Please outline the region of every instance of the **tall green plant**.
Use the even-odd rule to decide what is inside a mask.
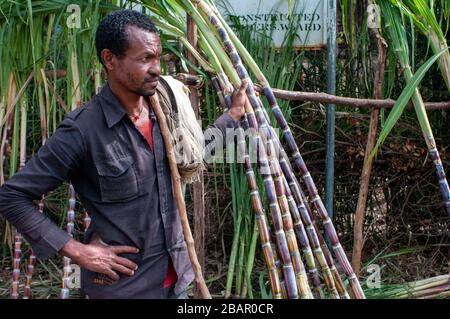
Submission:
[[[413,105],[431,158],[435,166],[444,203],[447,211],[450,217],[450,191],[440,156],[438,151],[422,97],[419,91],[418,86],[426,71],[431,65],[435,61],[446,52],[448,52],[448,47],[437,54],[421,67],[415,76],[414,75],[411,68],[407,34],[403,22],[402,17],[398,9],[386,0],[382,0],[377,3],[379,3],[385,24],[385,31],[390,42],[390,45],[396,54],[399,63],[402,69],[407,86],[397,102],[380,134],[380,138],[377,142],[376,146],[372,152],[372,156],[388,134],[402,113],[409,99],[412,98]]]
[[[418,31],[428,38],[432,49],[434,53],[436,53],[443,51],[445,52],[439,56],[439,67],[443,78],[446,84],[448,90],[450,93],[450,53],[446,38],[446,30],[443,29],[444,25],[439,22],[435,12],[436,8],[434,1],[424,0],[391,0],[389,1],[399,8],[402,13],[412,19]],[[443,11],[448,13],[448,1],[443,3]]]

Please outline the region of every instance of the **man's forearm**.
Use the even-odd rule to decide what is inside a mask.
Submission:
[[[60,228],[48,218],[39,212],[32,200],[28,195],[23,192],[16,189],[12,188],[5,184],[0,189],[0,214],[4,216],[24,237],[32,246],[37,257],[41,259],[45,259],[50,257],[57,253],[66,243],[70,237],[65,231]]]

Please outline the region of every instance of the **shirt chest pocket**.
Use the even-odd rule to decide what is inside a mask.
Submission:
[[[136,173],[133,167],[134,161],[133,157],[127,155],[126,157],[110,159],[97,162],[96,166],[98,174],[99,185],[102,201],[107,202],[118,202],[130,200],[138,196],[138,185]]]

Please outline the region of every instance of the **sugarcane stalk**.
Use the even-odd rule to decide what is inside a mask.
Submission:
[[[16,83],[14,78],[14,74],[11,72],[8,78],[8,85],[6,106],[6,110],[2,106],[2,113],[0,119],[0,132],[3,132],[2,137],[0,148],[0,165],[1,163],[0,172],[0,181],[2,185],[5,179],[3,170],[4,166],[4,162],[6,158],[9,147],[9,140],[12,133],[11,129],[13,121],[13,116],[10,112],[8,115],[8,110],[13,109],[12,102],[16,94]],[[7,124],[4,128],[3,123]]]
[[[305,226],[309,240],[311,246],[322,273],[323,278],[331,297],[334,298],[340,297],[345,299],[349,298],[341,279],[334,264],[330,253],[327,246],[324,241],[323,237],[317,228],[313,219],[314,215],[313,215],[310,207],[297,179],[294,174],[289,162],[288,157],[280,145],[280,151],[281,155],[280,164],[287,183],[289,186],[298,209],[300,213],[301,220]]]
[[[450,275],[442,275],[440,276],[434,277],[421,280],[414,282],[410,282],[405,284],[395,285],[386,292],[382,292],[380,293],[376,292],[370,297],[375,298],[404,299],[409,298],[428,298],[440,296],[444,297],[450,288]]]
[[[195,281],[199,288],[204,299],[211,299],[211,296],[203,278],[201,268],[198,262],[195,250],[194,243],[187,216],[186,209],[181,184],[181,178],[179,174],[174,153],[172,142],[172,138],[166,122],[165,116],[162,110],[157,96],[153,95],[150,99],[152,104],[153,109],[157,117],[161,130],[161,134],[163,138],[166,149],[167,156],[171,173],[172,185],[175,199],[179,213],[185,241],[187,246],[187,250],[192,264],[195,275]]]
[[[155,7],[154,1],[142,1],[143,5],[160,15],[159,17],[153,17],[152,21],[158,26],[172,34],[177,38],[196,59],[199,64],[208,72],[214,72],[217,74],[221,74],[224,72],[222,68],[232,77],[232,83],[237,84],[239,80],[227,56],[220,53],[220,44],[207,27],[206,23],[196,10],[191,10],[189,15],[195,22],[200,34],[198,43],[202,50],[207,53],[210,64],[196,51],[184,36],[187,30],[185,24],[182,22],[177,20],[167,12],[167,8],[159,6]],[[159,18],[164,17],[170,23],[165,23]],[[192,5],[189,3],[185,3],[185,5]],[[218,81],[221,81],[220,76]]]
[[[47,77],[45,73],[44,69],[41,68],[40,70],[43,81],[44,90],[45,102],[45,110],[43,113],[45,119],[45,125],[42,124],[42,118],[41,121],[41,130],[44,130],[41,134],[42,138],[42,142],[44,145],[47,137],[48,128],[50,124],[50,106],[51,102],[50,99],[50,95],[48,81]],[[42,117],[42,112],[40,109],[40,111]]]
[[[12,282],[11,299],[18,299],[19,297],[20,262],[22,255],[22,248],[23,238],[21,234],[15,228],[14,245],[13,272],[12,277]],[[26,108],[27,102],[25,98],[22,98],[20,105],[20,128],[19,165],[19,170],[25,166],[26,156],[26,123],[27,119],[26,115]]]
[[[189,14],[194,20],[202,37],[199,42],[201,46],[205,43],[210,44],[201,48],[208,52],[214,51],[215,55],[212,56],[216,56],[220,63],[220,68],[226,73],[229,78],[231,83],[236,86],[239,86],[240,82],[239,76],[234,68],[232,63],[227,55],[223,53],[220,43],[203,18],[190,1],[183,1],[187,8]],[[216,73],[220,74],[216,68]],[[202,41],[202,38],[205,38],[205,41]],[[221,80],[220,76],[218,80]],[[224,90],[228,90],[225,87]]]
[[[81,89],[80,85],[81,85],[79,74],[78,64],[78,60],[77,56],[76,47],[71,48],[70,57],[70,66],[72,85],[71,95],[69,95],[69,97],[71,101],[71,108],[72,112],[74,110],[81,105],[82,101],[81,94]],[[74,45],[75,47],[75,42]]]
[[[336,231],[319,195],[313,180],[300,153],[292,133],[277,103],[270,86],[259,68],[257,76],[263,86],[262,90],[268,101],[277,122],[283,132],[283,136],[289,146],[294,158],[296,166],[304,180],[313,203],[323,222],[324,227],[332,245],[333,250],[337,258],[342,266],[352,285],[356,298],[364,298],[364,293],[356,277],[345,253],[339,241]],[[192,0],[202,11],[209,19],[211,25],[215,27],[222,40],[224,47],[234,64],[240,78],[248,78],[248,73],[243,65],[234,45],[235,43],[229,37],[226,29],[228,24],[221,22],[220,14],[216,14],[206,2],[202,0]],[[252,83],[248,83],[247,94],[253,107],[258,114],[260,113],[259,104],[254,102],[255,91]],[[230,29],[229,33],[237,43],[241,43]],[[244,47],[243,51],[245,56],[246,51]],[[253,60],[253,65],[257,66]]]
[[[297,288],[302,298],[309,298],[311,295],[307,281],[307,277],[299,253],[295,236],[292,225],[292,220],[290,220],[289,207],[286,203],[283,186],[279,187],[279,184],[275,184],[271,174],[277,172],[274,162],[268,160],[265,145],[259,133],[256,133],[256,144],[259,150],[258,163],[263,180],[269,202],[269,206],[275,230],[275,235],[279,251],[283,265],[283,272],[286,283],[286,286],[289,298],[297,298]],[[247,129],[250,126],[254,134],[258,128],[257,120],[248,102],[246,107],[248,123],[244,123],[243,129]],[[267,145],[271,147],[270,140]],[[278,179],[279,174],[274,177]],[[281,199],[280,203],[277,199]],[[242,79],[249,79],[244,77]]]
[[[301,219],[297,205],[293,197],[289,185],[284,175],[283,177],[283,181],[287,196],[290,210],[291,211],[294,223],[294,227],[299,243],[302,248],[303,255],[306,261],[306,264],[308,268],[308,272],[310,275],[313,286],[314,297],[318,299],[324,299],[324,295],[320,285],[320,280],[319,276],[318,271],[315,264],[314,256],[311,249],[307,233],[306,234],[305,228]],[[332,296],[336,296],[338,294],[332,294]]]
[[[333,258],[323,237],[319,231],[316,224],[313,221],[313,225],[318,235],[320,246],[323,252],[328,266],[333,276],[334,284],[339,295],[341,299],[350,299],[350,296],[345,286],[333,260]]]
[[[273,142],[270,135],[268,142],[270,158],[270,169],[275,181],[274,185],[276,191],[278,202],[281,208],[283,223],[283,228],[286,232],[287,239],[289,240],[290,246],[290,251],[294,253],[293,259],[295,267],[298,285],[305,287],[306,292],[310,298],[311,297],[309,287],[307,289],[307,277],[304,271],[303,263],[298,263],[299,255],[295,234],[293,230],[293,224],[290,213],[289,197],[286,196],[286,191],[285,186],[282,181],[283,176],[279,166],[276,160],[273,156],[275,151],[273,146]],[[302,297],[306,298],[306,294]],[[252,111],[251,115],[254,116]]]
[[[258,188],[254,171],[248,154],[244,135],[242,131],[237,129],[238,147],[243,157],[244,163],[243,163],[245,171],[248,187],[250,191],[251,204],[256,216],[256,222],[258,226],[260,242],[261,242],[264,259],[268,268],[269,280],[273,298],[278,299],[282,298],[280,278],[281,277],[278,273],[275,260],[275,254],[276,250],[273,247],[270,239],[268,223]],[[224,97],[223,89],[218,80],[214,79],[212,83],[217,92],[221,92],[219,95],[223,97],[223,101],[225,108],[229,108],[231,104],[231,100]],[[245,124],[245,120],[243,120],[244,126]]]
[[[70,237],[74,237],[73,236],[75,217],[76,193],[71,183],[69,186],[69,195],[66,230]],[[68,299],[70,295],[69,284],[70,279],[70,275],[72,271],[71,262],[71,258],[64,256],[63,259],[63,271],[62,286],[60,294],[60,299]]]
[[[19,171],[25,167],[26,157],[26,136],[27,132],[26,128],[27,118],[27,110],[26,112],[27,103],[26,99],[22,98],[20,108],[21,117],[20,134],[20,146],[19,167]],[[29,256],[27,265],[26,280],[25,284],[24,291],[23,299],[29,299],[31,292],[31,285],[32,275],[34,270],[34,266],[36,261],[36,258],[33,252],[32,247],[29,250]],[[20,249],[20,247],[17,248]]]
[[[273,168],[273,175],[275,175],[274,182],[278,200],[282,213],[283,223],[283,227],[286,233],[286,237],[290,246],[290,250],[293,257],[294,268],[295,269],[299,287],[305,290],[303,298],[307,298],[312,297],[311,293],[309,289],[307,276],[305,270],[300,254],[293,225],[289,202],[285,185],[283,181],[284,177],[278,163],[276,157],[275,159],[273,153],[268,156],[271,156],[271,168]],[[273,142],[270,138],[268,142],[272,144],[269,148],[274,152]],[[312,262],[310,258],[308,262]]]
[[[431,128],[426,111],[424,107],[422,98],[417,89],[413,97],[413,101],[415,108],[416,113],[418,116],[419,122],[423,133],[430,157],[433,162],[435,166],[436,174],[438,178],[442,197],[449,217],[450,217],[450,190],[449,186],[439,152],[437,148],[435,140]],[[407,78],[412,77],[412,73],[409,69],[405,73]]]
[[[8,98],[8,103],[5,115],[0,123],[0,128],[2,128],[6,121],[14,110],[14,108],[19,100],[23,94],[28,85],[31,81],[33,78],[33,73],[31,73],[20,89],[15,96],[11,96],[11,98]],[[15,84],[14,86],[14,91],[15,89]]]
[[[13,267],[12,280],[11,299],[18,299],[19,297],[19,289],[20,267],[21,253],[22,237],[20,233],[16,230],[15,229],[14,244],[14,250]]]
[[[44,97],[43,93],[41,89],[41,83],[43,82],[47,83],[46,82],[45,74],[43,69],[40,69],[40,71],[39,76],[37,80],[38,100],[39,116],[40,120],[41,136],[46,136],[47,134],[46,129],[47,125],[46,114],[49,114],[49,112],[46,112],[46,104],[44,101]]]
[[[299,237],[305,242],[303,246],[305,250],[310,251],[312,246],[313,251],[322,273],[323,279],[331,297],[338,299],[339,295],[334,284],[333,277],[327,263],[319,241],[317,232],[312,223],[311,214],[307,209],[307,205],[306,198],[302,197],[300,187],[296,180],[285,157],[280,160],[280,166],[281,166],[286,180],[286,184],[288,185],[295,204],[292,210],[297,221],[297,228],[299,233]],[[311,262],[310,270],[314,276],[315,265]],[[306,228],[306,238],[303,233]],[[304,240],[308,239],[308,243]]]
[[[284,157],[280,162],[284,168],[283,170],[290,179],[289,185],[295,195],[294,197],[303,221],[304,221],[313,251],[317,261],[321,269],[324,281],[332,298],[337,298],[336,294],[342,299],[350,299],[345,287],[334,263],[333,258],[323,237],[316,224],[316,220],[317,216],[313,214],[305,195],[300,186],[298,181],[288,168],[289,164]]]
[[[450,190],[440,156],[429,121],[421,94],[417,88],[413,92],[412,100],[417,117],[428,149],[429,155],[435,166],[436,173],[439,181],[439,185],[444,204],[448,214],[450,217]],[[394,8],[390,4],[382,2],[382,7],[388,22],[386,26],[391,38],[397,46],[394,48],[403,71],[403,75],[408,85],[412,81],[413,75],[410,64],[408,54],[408,49],[405,42],[406,40],[406,32],[398,20],[398,13],[393,12]]]
[[[283,181],[285,185],[288,200],[291,212],[295,222],[295,227],[301,248],[302,246],[309,270],[312,275],[313,284],[316,288],[316,292],[320,299],[323,297],[321,290],[317,285],[318,275],[314,260],[311,254],[310,240],[314,248],[314,254],[319,262],[326,285],[332,298],[340,298],[335,288],[330,271],[325,261],[325,259],[317,240],[317,236],[314,229],[311,224],[311,212],[305,209],[306,198],[302,196],[299,184],[292,172],[287,155],[282,147],[280,142],[272,127],[269,126],[273,137],[275,137],[276,146],[282,157],[279,162],[283,175]],[[262,108],[267,124],[269,119],[265,109]],[[304,222],[309,230],[306,236]],[[301,218],[299,213],[301,211]]]
[[[303,191],[299,186],[299,184],[294,175],[294,181],[293,186],[295,185],[294,189],[299,191],[301,200],[304,204],[304,208],[302,216],[311,216],[313,219],[309,221],[308,233],[310,238],[314,238],[314,243],[317,244],[318,239],[318,246],[314,250],[316,254],[315,255],[322,269],[322,273],[325,279],[326,278],[325,282],[327,285],[327,281],[331,281],[329,289],[330,294],[334,294],[334,288],[336,289],[341,299],[350,299],[349,295],[338,271],[333,260],[333,257],[323,236],[319,230],[316,223],[319,218],[318,216],[313,214]],[[329,272],[331,272],[333,281],[329,278]]]
[[[283,300],[284,299],[288,299],[288,294],[286,286],[286,283],[283,277],[282,266],[281,260],[279,259],[277,250],[275,244],[271,244],[274,257],[275,265],[277,273],[280,279],[281,295]],[[270,236],[270,238],[274,238],[274,237],[271,232],[269,232]]]
[[[31,289],[32,277],[33,275],[36,262],[37,259],[32,248],[30,246],[29,251],[29,256],[27,266],[26,281],[24,289],[24,294],[23,299],[29,299],[31,296]],[[41,214],[43,214],[44,206],[45,195],[42,195],[41,199],[38,204],[38,209]]]

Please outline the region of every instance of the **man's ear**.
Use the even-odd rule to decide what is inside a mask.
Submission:
[[[105,65],[106,71],[110,71],[114,69],[115,65],[115,55],[108,49],[103,49],[100,55],[104,65]]]

